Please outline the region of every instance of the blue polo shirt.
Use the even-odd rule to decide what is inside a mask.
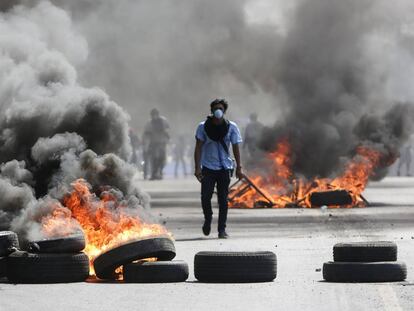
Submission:
[[[204,121],[198,125],[196,132],[196,138],[203,141],[201,162],[201,166],[213,170],[230,169],[234,169],[233,161],[229,154],[225,150],[221,144],[221,143],[210,139],[206,133],[204,127]],[[238,144],[242,142],[242,138],[238,127],[236,123],[229,121],[229,129],[227,135],[224,137],[224,141],[228,148],[230,153],[230,144]]]

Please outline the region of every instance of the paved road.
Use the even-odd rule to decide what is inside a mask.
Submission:
[[[190,277],[187,283],[142,285],[138,284],[88,283],[46,285],[20,285],[0,284],[0,310],[170,310],[353,310],[414,310],[414,178],[389,178],[379,183],[372,183],[364,194],[373,205],[367,208],[327,210],[305,209],[230,210],[228,229],[232,239],[223,241],[216,239],[215,235],[209,238],[203,238],[200,230],[202,219],[198,199],[198,184],[192,179],[155,182],[143,182],[143,186],[153,197],[153,213],[159,217],[173,233],[176,239],[177,259],[186,260],[190,266]],[[323,282],[320,270],[324,261],[332,260],[332,246],[338,241],[391,240],[397,242],[399,249],[399,259],[407,263],[409,275],[406,283],[336,284]],[[200,250],[272,250],[278,255],[278,276],[274,283],[246,284],[204,284],[196,282],[193,272],[193,255]]]

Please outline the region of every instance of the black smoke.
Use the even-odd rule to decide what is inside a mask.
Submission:
[[[57,208],[64,210],[63,215],[71,213],[58,203],[71,188],[70,183],[80,178],[85,179],[95,192],[102,191],[101,187],[109,187],[120,193],[120,198],[126,201],[124,205],[133,208],[137,211],[148,206],[148,196],[140,190],[137,180],[138,170],[127,162],[131,154],[129,131],[129,116],[125,110],[113,101],[109,97],[101,88],[84,88],[78,80],[76,66],[83,63],[89,54],[86,41],[76,30],[68,13],[46,1],[41,1],[37,4],[32,2],[30,6],[10,2],[2,7],[4,12],[0,14],[0,43],[2,50],[0,57],[0,98],[1,102],[0,109],[0,229],[11,229],[18,232],[21,238],[41,238],[41,219]]]
[[[287,35],[283,40],[283,48],[278,57],[278,66],[274,73],[283,90],[287,113],[283,120],[268,128],[261,142],[261,147],[266,151],[272,151],[281,139],[287,138],[292,147],[293,171],[308,178],[336,176],[341,171],[345,160],[353,158],[357,147],[365,146],[381,152],[383,159],[377,173],[377,177],[382,176],[386,173],[385,167],[391,164],[397,158],[399,149],[410,134],[413,117],[412,105],[396,103],[385,90],[391,76],[384,67],[386,58],[377,59],[375,54],[370,53],[375,36],[388,36],[384,29],[389,27],[378,13],[383,10],[381,1],[364,1],[317,0],[303,2],[297,9]],[[396,19],[391,27],[399,25]]]

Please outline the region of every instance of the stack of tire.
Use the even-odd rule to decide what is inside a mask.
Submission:
[[[271,282],[276,278],[277,272],[277,259],[275,253],[268,251],[261,252],[200,252],[195,255],[194,262],[194,273],[197,280],[201,282],[212,283],[234,283]]]
[[[324,263],[323,268],[323,277],[326,281],[333,282],[396,282],[405,280],[407,276],[407,269],[405,263],[397,261],[397,246],[395,243],[386,241],[380,241],[376,242],[367,242],[339,243],[334,245],[333,252],[334,261]]]
[[[94,261],[94,267],[97,278],[107,280],[113,280],[118,278],[115,270],[122,266],[123,281],[131,283],[159,283],[182,282],[186,281],[189,274],[188,265],[183,261],[171,261],[176,255],[174,243],[169,236],[161,235],[163,236],[152,237],[131,241],[110,250],[98,256]],[[156,261],[148,261],[148,259],[156,259]]]
[[[0,279],[6,277],[8,269],[7,268],[7,257],[12,253],[19,249],[19,243],[17,234],[13,232],[9,231],[0,231]]]
[[[77,234],[75,235],[62,238],[48,239],[30,242],[29,245],[29,251],[14,250],[7,258],[7,270],[6,275],[10,283],[58,283],[81,282],[86,280],[89,275],[89,260],[87,255],[81,251],[85,248],[85,239],[83,234]]]

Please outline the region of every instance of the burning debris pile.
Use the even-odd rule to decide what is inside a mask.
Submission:
[[[148,224],[143,221],[135,209],[128,208],[128,204],[119,197],[120,193],[115,192],[113,189],[103,190],[98,196],[91,192],[90,186],[83,180],[77,180],[72,185],[74,190],[63,198],[63,206],[70,210],[72,219],[77,220],[86,236],[88,242],[85,251],[92,262],[101,253],[132,240],[136,240],[146,236],[168,235],[167,231],[163,226],[156,224]],[[60,228],[60,217],[55,217],[48,217],[43,227],[47,229]]]
[[[362,194],[370,178],[382,178],[387,169],[398,157],[398,150],[410,131],[410,121],[413,115],[411,107],[407,105],[396,105],[385,116],[383,120],[372,117],[364,127],[363,123],[368,121],[364,115],[354,131],[366,130],[365,138],[357,142],[356,146],[349,150],[349,155],[342,155],[337,168],[333,169],[327,177],[321,177],[315,173],[307,174],[300,170],[300,162],[304,155],[293,149],[289,139],[283,138],[276,145],[274,151],[263,152],[263,159],[256,162],[256,168],[250,171],[252,178],[246,178],[246,182],[241,184],[237,183],[232,186],[229,199],[231,207],[244,207],[248,208],[257,207],[319,207],[325,205],[332,207],[345,207],[364,206],[368,203]]]
[[[381,154],[373,150],[367,148],[361,147],[357,149],[357,153],[353,159],[345,165],[344,171],[340,176],[332,178],[316,178],[312,180],[308,180],[303,177],[295,177],[289,164],[291,157],[289,144],[285,141],[278,145],[276,152],[270,153],[267,158],[272,162],[270,166],[270,173],[264,177],[258,176],[251,180],[246,177],[247,185],[237,186],[237,184],[232,187],[229,200],[233,207],[274,207],[278,208],[283,207],[319,207],[325,205],[332,207],[341,207],[364,206],[367,202],[362,194],[369,179],[379,164],[381,159]]]
[[[279,120],[272,126],[265,129],[258,144],[260,150],[254,156],[254,163],[248,172],[254,184],[261,189],[262,195],[255,188],[238,185],[232,189],[230,205],[234,207],[252,207],[265,206],[280,207],[293,206],[308,207],[317,206],[314,193],[331,196],[330,206],[361,206],[365,204],[362,194],[370,178],[380,179],[386,175],[387,169],[398,157],[399,149],[412,132],[413,110],[409,95],[393,92],[391,85],[402,80],[389,70],[395,66],[377,52],[384,49],[386,40],[392,42],[395,55],[404,53],[398,38],[401,34],[394,23],[391,28],[380,13],[390,9],[384,1],[363,2],[359,1],[301,1],[296,9],[286,34],[280,41],[281,52],[275,56],[277,62],[272,73],[279,86],[271,88],[283,107]],[[342,191],[348,192],[350,197],[346,199]],[[392,14],[403,14],[400,12],[388,11]],[[399,19],[395,17],[395,23],[400,23]]]
[[[249,172],[253,177],[245,183],[233,185],[230,191],[230,206],[246,208],[261,207],[273,207],[277,208],[290,207],[320,207],[325,205],[331,207],[363,207],[369,203],[362,194],[371,178],[380,179],[387,172],[387,168],[397,159],[399,148],[410,132],[413,113],[412,108],[408,105],[396,105],[381,118],[363,116],[354,129],[354,134],[361,136],[355,140],[355,146],[349,149],[349,155],[343,154],[340,158],[338,165],[328,173],[328,177],[322,177],[318,174],[303,171],[303,163],[296,163],[300,161],[307,161],[300,152],[305,152],[301,147],[296,151],[290,142],[300,138],[280,138],[273,151],[263,152],[263,159],[256,162],[256,168]],[[322,153],[320,157],[327,157]],[[308,152],[312,152],[312,148]]]
[[[13,5],[10,0],[5,12],[0,12],[0,181],[0,230],[12,230],[18,233],[23,248],[31,241],[72,235],[83,231],[86,237],[85,251],[91,260],[104,251],[130,240],[167,233],[166,229],[155,222],[146,211],[149,203],[148,197],[137,185],[138,172],[135,167],[127,163],[131,153],[127,113],[98,88],[84,88],[79,84],[75,67],[80,65],[87,59],[87,42],[76,32],[67,13],[46,1],[30,6]]]

